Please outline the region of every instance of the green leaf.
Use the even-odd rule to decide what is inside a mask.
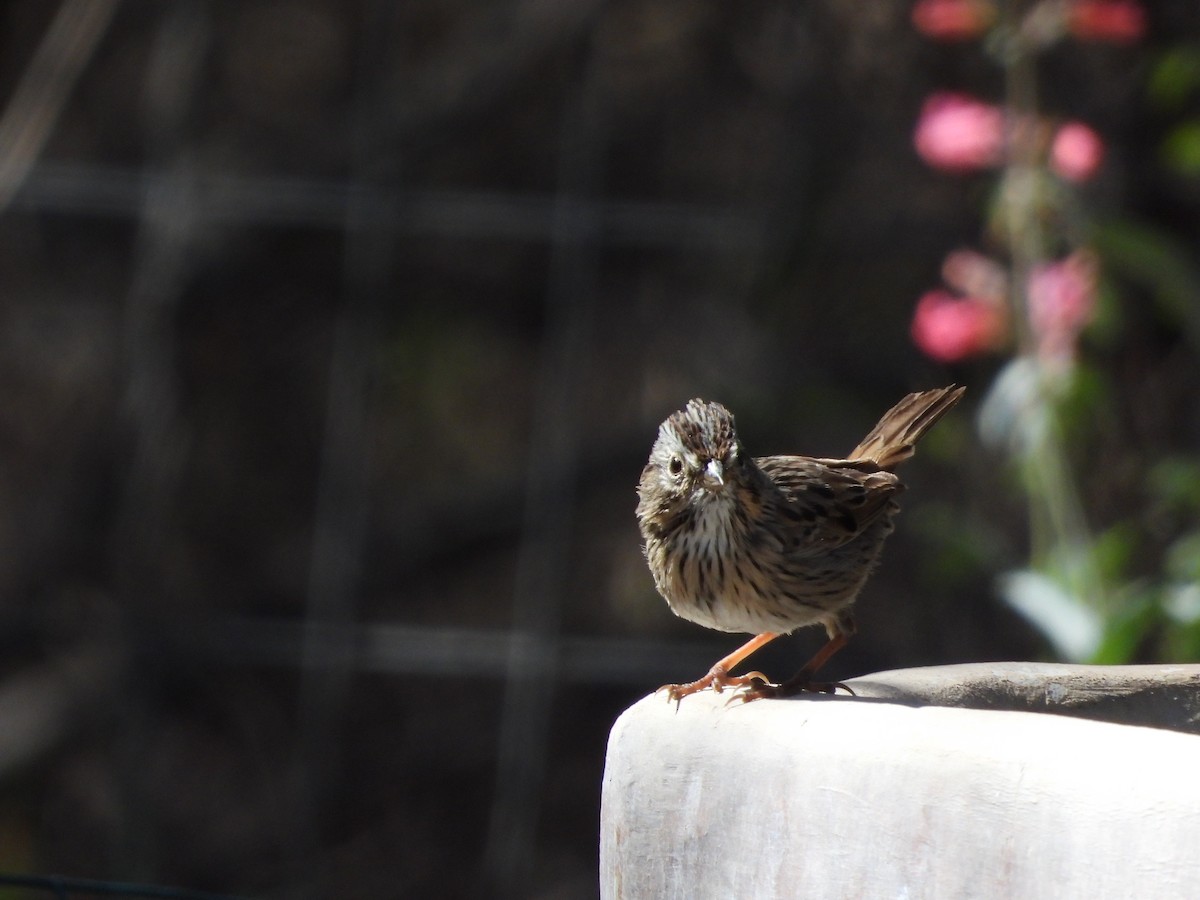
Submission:
[[[1005,572],[999,579],[998,588],[1003,599],[1037,628],[1050,642],[1060,656],[1073,662],[1080,662],[1094,657],[1101,647],[1107,624],[1096,610],[1045,573],[1031,570]]]
[[[1185,334],[1195,350],[1200,353],[1200,278],[1200,273],[1192,263],[1195,254],[1193,249],[1167,233],[1145,224],[1126,219],[1113,219],[1097,224],[1092,240],[1111,271],[1147,288],[1151,291],[1162,313],[1175,321]]]
[[[1147,84],[1147,95],[1154,104],[1163,109],[1176,109],[1182,106],[1195,91],[1200,88],[1200,45],[1184,45],[1173,49],[1163,54],[1151,71]]]
[[[1166,552],[1165,569],[1169,578],[1185,582],[1200,582],[1200,532],[1193,531],[1180,537],[1171,543]]]
[[[1179,174],[1189,178],[1200,178],[1200,121],[1187,120],[1173,128],[1166,136],[1161,147],[1161,153],[1165,164]]]
[[[1118,523],[1095,538],[1091,548],[1093,563],[1100,578],[1107,584],[1115,584],[1123,581],[1126,577],[1138,543],[1138,529],[1131,523]]]
[[[1200,659],[1200,621],[1182,625],[1174,625],[1166,630],[1164,637],[1164,650],[1162,657],[1171,661],[1184,662]]]
[[[1188,510],[1200,510],[1200,461],[1190,458],[1177,456],[1165,459],[1153,465],[1148,474],[1147,482],[1151,495],[1173,508]]]
[[[1107,617],[1103,637],[1089,662],[1098,665],[1112,665],[1127,664],[1134,659],[1138,649],[1159,619],[1159,613],[1154,603],[1146,595],[1130,596],[1122,606]]]

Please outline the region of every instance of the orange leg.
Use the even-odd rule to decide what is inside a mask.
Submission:
[[[851,694],[855,693],[847,686],[839,682],[815,682],[812,677],[830,658],[848,642],[849,634],[841,631],[830,638],[827,642],[804,666],[795,676],[780,684],[767,683],[764,679],[755,684],[751,685],[734,699],[749,702],[767,697],[785,697],[804,692],[821,693],[834,693],[839,687]]]
[[[740,687],[756,683],[767,683],[766,677],[757,671],[740,676],[731,676],[728,672],[757,650],[779,636],[777,633],[762,633],[754,637],[734,651],[714,664],[708,673],[698,680],[684,684],[671,684],[662,686],[659,691],[667,691],[669,700],[675,701],[678,705],[682,698],[710,687],[719,694],[727,687]]]

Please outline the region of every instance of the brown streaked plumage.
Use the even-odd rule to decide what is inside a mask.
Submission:
[[[775,456],[752,459],[740,446],[732,414],[721,404],[695,400],[663,422],[638,486],[637,516],[647,559],[657,588],[677,615],[713,629],[756,634],[752,640],[716,664],[705,677],[687,684],[663,686],[673,701],[705,688],[740,687],[744,701],[806,691],[831,691],[839,685],[815,682],[812,675],[855,633],[850,608],[876,564],[898,508],[896,498],[905,488],[891,469],[913,455],[915,444],[961,397],[965,389],[953,386],[910,394],[892,408],[845,459]],[[758,672],[733,677],[728,672],[752,652],[779,635],[818,622],[824,626],[830,640],[796,676],[781,684],[771,684]]]

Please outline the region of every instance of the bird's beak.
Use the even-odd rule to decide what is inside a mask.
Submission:
[[[722,463],[718,460],[710,460],[703,473],[703,481],[705,486],[711,489],[721,488],[724,484],[723,469]]]

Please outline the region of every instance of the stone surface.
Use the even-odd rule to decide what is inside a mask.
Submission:
[[[1168,729],[1195,729],[1200,667],[1094,667],[994,664],[883,673],[849,682],[860,697],[809,696],[725,707],[726,696],[703,693],[685,699],[678,710],[660,695],[645,698],[621,715],[611,733],[603,788],[600,876],[602,898],[621,898],[941,897],[1104,898],[1195,896],[1200,880],[1200,736]],[[1082,718],[1154,723],[1152,728]],[[1068,711],[1067,716],[1020,710]]]
[[[888,671],[847,681],[858,696],[912,705],[931,705],[978,709],[997,709],[1045,712],[1126,724],[1168,728],[1200,734],[1200,665],[1106,666],[1006,662],[969,664]]]

